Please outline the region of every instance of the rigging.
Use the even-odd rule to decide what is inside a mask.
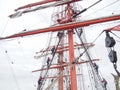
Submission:
[[[33,31],[26,32],[20,33],[10,36],[3,38],[0,39],[5,39],[18,37],[30,35],[46,32],[52,32],[64,30],[68,31],[68,36],[69,48],[68,46],[69,52],[69,57],[70,55],[69,59],[70,63],[66,65],[70,67],[70,75],[71,73],[70,78],[71,82],[69,83],[71,83],[70,88],[70,89],[74,90],[73,89],[77,90],[76,75],[76,70],[75,72],[76,68],[75,67],[80,57],[82,57],[84,53],[87,53],[87,55],[90,61],[89,61],[90,63],[92,72],[89,73],[93,73],[96,71],[93,68],[93,66],[91,58],[88,52],[89,47],[85,46],[84,43],[80,37],[79,38],[83,45],[84,49],[83,53],[81,53],[78,57],[74,59],[74,50],[73,33],[73,28],[78,28],[83,26],[87,26],[89,25],[98,23],[103,22],[114,20],[116,20],[120,19],[120,18],[119,14],[118,16],[113,16],[106,18],[102,18],[90,20],[82,22],[71,22],[74,20],[71,18],[73,14],[70,12],[72,11],[70,5],[70,4],[72,1],[70,0],[68,3],[68,1],[60,3],[55,3],[54,5],[52,4],[47,6],[39,7],[32,9],[26,10],[28,9],[21,11],[23,12],[19,12],[15,13],[18,14],[15,16],[19,15],[23,15],[21,14],[25,13],[38,10],[39,9],[44,8],[51,7],[51,5],[55,6],[60,5],[67,4],[67,8],[68,10],[66,16],[67,14],[67,19],[63,19],[63,21],[61,22],[58,21],[59,24],[62,24],[59,26],[55,26],[48,28],[47,28],[40,30],[40,29]],[[60,38],[59,40],[56,47],[55,48],[55,52],[53,52],[52,59],[50,62],[50,65],[47,70],[44,75],[44,79],[45,77],[43,84],[45,83],[45,79],[46,79],[48,73],[48,69],[50,69],[51,63],[52,65],[53,60],[58,48],[58,46],[60,43]],[[51,87],[56,81],[60,79],[61,75],[62,76],[64,72],[60,72],[60,74],[58,76],[46,89],[50,89],[48,88]],[[78,13],[78,15],[87,10],[85,8],[84,10]],[[98,80],[102,78],[97,77],[98,81],[102,81],[100,80]],[[42,3],[42,4],[46,3],[50,3],[48,1],[46,2]],[[88,8],[92,7],[93,5],[94,7],[94,4],[89,7]],[[81,33],[82,35],[82,32],[80,32],[79,35],[80,36]],[[97,85],[97,81],[94,82],[96,82],[95,84]],[[99,1],[95,3],[95,4],[99,2]],[[15,14],[12,16],[11,16],[12,18]],[[50,1],[52,2],[55,0]],[[58,37],[61,38],[61,37],[62,36]],[[41,74],[43,74],[42,71]],[[73,79],[74,77],[75,79],[75,80]],[[95,77],[98,75],[94,76]],[[74,0],[73,2],[75,2]],[[30,7],[32,7],[31,5]],[[23,8],[24,10],[24,7]],[[77,33],[77,30],[76,31]]]
[[[15,74],[14,70],[11,64],[13,64],[13,60],[11,63],[10,59],[11,60],[9,56],[8,51],[6,50],[2,47],[5,51],[6,57],[7,55],[7,60],[9,64],[10,69],[15,82],[16,86],[17,89],[20,90],[21,90],[20,85],[19,87],[18,81]]]
[[[106,40],[106,47],[110,49],[109,55],[108,56],[110,60],[113,64],[113,66],[115,70],[119,77],[120,77],[120,73],[117,69],[117,63],[116,65],[117,61],[117,53],[114,49],[115,43],[116,43],[114,39],[111,37],[110,37],[109,33],[110,32],[106,30],[106,37],[109,37],[111,38],[108,40]],[[109,30],[109,29],[108,28],[108,30]],[[116,36],[116,35],[115,34],[115,36]]]

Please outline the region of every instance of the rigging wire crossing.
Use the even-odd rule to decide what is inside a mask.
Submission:
[[[44,84],[45,82],[46,77],[49,69],[51,65],[53,60],[58,47],[63,35],[59,38],[59,39],[58,43],[52,56],[52,59],[50,60],[48,68],[46,72],[43,77],[44,78],[42,83]],[[41,86],[40,88],[38,83],[38,85],[39,89],[38,90],[39,90],[40,89],[41,90],[41,88]],[[42,73],[42,72],[41,71],[41,73]]]

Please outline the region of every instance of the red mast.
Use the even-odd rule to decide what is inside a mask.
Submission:
[[[68,13],[65,15],[68,15],[64,18],[66,18],[65,20],[60,18],[60,20],[58,20],[59,24],[60,24],[62,25],[47,28],[41,29],[39,29],[32,31],[20,33],[13,35],[7,37],[1,38],[0,39],[6,39],[19,37],[31,35],[36,34],[48,32],[52,32],[64,30],[67,30],[68,34],[68,42],[69,58],[69,63],[72,63],[73,62],[75,58],[74,53],[74,46],[73,31],[74,28],[77,28],[90,25],[93,24],[104,22],[115,20],[116,20],[120,19],[120,15],[113,16],[101,18],[85,21],[79,22],[73,22],[72,15],[72,11],[71,7],[72,7],[70,3],[73,2],[79,1],[77,0],[71,0],[67,3],[63,3],[66,4],[66,8],[65,12]],[[79,90],[77,89],[78,87],[76,73],[76,65],[72,66],[74,67],[70,67],[70,90]],[[51,2],[55,2],[56,1],[57,3],[57,0],[46,0],[44,1],[43,1],[31,4],[25,5],[27,6],[20,7],[17,9],[16,10],[26,9],[27,8],[36,6],[49,3]],[[64,90],[64,82],[63,77],[64,79],[64,75],[60,75],[62,76],[60,77],[58,83],[59,85],[58,90]],[[60,61],[59,64],[62,65],[63,63],[63,52],[59,52],[60,57]],[[64,67],[56,66],[58,67],[52,67],[55,68],[59,68],[59,71],[62,72],[63,72]],[[24,13],[28,12],[30,11],[27,11]],[[63,48],[63,46],[60,47]],[[63,43],[62,41],[61,43]]]
[[[74,56],[74,47],[73,34],[73,29],[69,29],[68,33],[68,37],[69,49],[69,62],[72,63],[75,57]],[[77,90],[77,85],[76,72],[76,66],[72,66],[74,67],[70,67],[70,90]],[[71,6],[69,3],[67,7],[68,9],[68,20],[71,20],[68,22],[72,21],[71,17],[72,18],[71,10]]]

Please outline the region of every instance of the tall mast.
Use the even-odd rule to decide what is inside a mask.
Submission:
[[[74,47],[73,34],[73,29],[69,29],[68,33],[68,37],[69,49],[69,62],[72,63],[74,59]],[[76,72],[76,66],[72,66],[74,67],[70,67],[70,89],[73,90],[77,90],[77,85]],[[69,4],[67,4],[68,12],[68,20],[71,20],[69,22],[73,20],[70,18],[72,18],[71,9],[72,6]]]
[[[81,22],[76,22],[74,18],[74,22],[73,19],[73,14],[72,7],[73,7],[75,6],[70,3],[75,2],[79,0],[68,0],[68,2],[62,3],[58,2],[60,3],[59,5],[64,5],[65,3],[66,7],[64,11],[66,13],[63,13],[65,17],[58,18],[58,20],[56,20],[56,21],[58,25],[59,26],[48,27],[50,28],[39,29],[32,31],[20,33],[13,35],[7,37],[1,38],[0,39],[5,39],[18,37],[30,35],[41,33],[50,32],[54,32],[59,31],[66,30],[68,35],[68,44],[69,58],[69,62],[71,65],[74,61],[75,59],[75,55],[74,46],[75,48],[74,41],[74,33],[73,29],[76,28],[77,28],[90,25],[93,24],[104,22],[115,20],[116,20],[120,19],[120,15],[107,17],[95,19]],[[78,62],[71,67],[70,68],[70,73],[68,75],[64,75],[63,73],[62,74],[59,78],[58,81],[58,90],[64,90],[64,77],[66,76],[70,77],[70,90],[78,90],[77,78],[76,71],[76,64],[81,62]],[[36,6],[50,3],[51,2],[56,2],[59,0],[47,0],[39,2],[32,4],[31,4],[21,7],[15,10],[17,11],[22,10],[24,11],[20,14],[25,13],[39,9],[39,8],[32,10],[27,10],[29,11],[25,10],[25,12],[23,9]],[[66,67],[69,65],[67,64],[63,65],[63,57],[64,55],[63,50],[62,52],[58,52],[59,56],[59,63],[58,61],[59,66],[53,67],[51,67],[43,70],[47,70],[53,68],[57,68],[59,71],[60,72],[64,72],[64,67]],[[63,38],[60,42],[60,46],[59,47],[63,48],[64,39]],[[59,6],[57,5],[59,4],[55,4],[55,6]],[[50,6],[45,6],[48,7]],[[13,16],[12,14],[11,17]]]

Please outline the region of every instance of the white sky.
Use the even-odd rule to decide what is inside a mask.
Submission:
[[[40,35],[30,36],[23,38],[18,38],[14,40],[10,40],[0,41],[0,52],[1,50],[0,59],[0,90],[36,90],[36,87],[33,85],[37,85],[37,81],[39,74],[40,73],[31,73],[31,71],[39,68],[39,65],[40,61],[33,58],[35,54],[35,52],[40,50],[41,48],[45,48],[45,46],[47,42],[47,34],[42,34]],[[36,28],[48,27],[50,24],[51,17],[50,15],[52,14],[53,10],[52,8],[26,14],[19,18],[13,19],[8,18],[7,16],[8,16],[13,13],[14,13],[14,9],[18,8],[18,7],[26,4],[31,2],[40,1],[38,0],[1,0],[0,7],[0,13],[1,11],[0,18],[0,36],[5,36],[13,34],[19,32],[23,31],[25,29],[29,30],[33,30]],[[96,45],[93,50],[93,53],[96,58],[100,58],[101,60],[96,64],[99,64],[100,70],[100,71],[105,78],[109,81],[109,86],[110,90],[116,90],[112,88],[114,88],[112,75],[109,73],[113,73],[116,74],[113,69],[112,65],[109,61],[109,60],[107,56],[107,51],[104,44],[104,40],[105,34],[103,34],[95,43]],[[120,0],[102,0],[102,2],[88,10],[87,12],[83,13],[81,17],[82,19],[86,19],[104,16],[115,14],[120,14]],[[86,34],[86,35],[88,42],[92,42],[99,34],[103,30],[108,27],[112,27],[112,26],[120,24],[119,21],[114,21],[116,22],[112,22],[101,24],[92,25],[87,27],[84,27]],[[83,8],[87,7],[93,3],[98,0],[83,0],[80,4]],[[117,52],[118,50],[118,55],[120,54],[119,47],[120,43],[118,41],[115,48]],[[119,67],[120,61],[117,62]],[[119,35],[119,31],[115,34]],[[5,52],[7,49],[8,53],[6,54]],[[116,3],[112,3],[116,1],[119,1]],[[119,40],[118,38],[115,39]],[[118,59],[119,60],[120,56]]]

